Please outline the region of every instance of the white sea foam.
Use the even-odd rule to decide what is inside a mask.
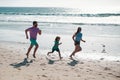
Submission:
[[[112,24],[116,25],[120,25],[120,16],[116,16],[106,17],[79,17],[65,16],[47,16],[33,15],[0,15],[0,21],[5,22],[32,22],[33,20],[37,20],[39,22],[55,23],[79,23],[80,25],[80,23],[85,25],[90,24],[94,24],[95,25],[100,24],[98,25],[102,24],[101,25],[103,24],[104,25],[108,25]]]

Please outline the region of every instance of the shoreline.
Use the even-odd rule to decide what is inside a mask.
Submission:
[[[6,79],[13,80],[74,80],[95,80],[119,80],[120,78],[120,70],[119,65],[120,67],[120,61],[107,61],[100,59],[102,60],[92,60],[88,59],[72,60],[63,58],[63,60],[56,60],[58,59],[57,57],[53,60],[52,60],[48,58],[47,60],[46,56],[41,54],[38,58],[34,59],[30,54],[30,58],[27,59],[25,54],[22,53],[26,50],[20,50],[15,47],[16,46],[12,47],[14,45],[6,45],[9,46],[8,48],[3,46],[4,45],[0,44],[0,69],[1,67],[0,74],[0,80],[8,80]],[[19,45],[13,44],[20,48],[21,45]],[[53,57],[55,57],[54,55]]]
[[[120,57],[116,55],[112,55],[109,53],[103,52],[99,53],[101,52],[79,52],[79,54],[78,52],[74,58],[78,60],[81,59],[97,60],[101,60],[101,59],[105,61],[120,61]],[[13,51],[15,50],[15,51],[19,52],[20,50],[21,54],[21,55],[25,55],[26,57],[25,53],[27,50],[29,46],[29,42],[21,42],[7,41],[0,41],[0,47],[3,48]],[[47,55],[47,51],[48,53],[51,49],[52,48],[48,49],[47,49],[39,47],[39,50],[38,48],[36,55],[38,56],[42,56],[40,55],[46,56]],[[69,56],[72,51],[71,49],[71,51],[65,50],[67,51],[62,51],[61,49],[61,54],[64,58],[69,59]],[[58,56],[57,52],[54,52],[53,56]],[[32,53],[34,49],[32,49],[32,52],[31,50],[30,55],[34,54]]]

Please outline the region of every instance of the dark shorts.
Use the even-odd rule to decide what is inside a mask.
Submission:
[[[80,45],[80,41],[75,41],[74,45],[75,44],[76,45]]]
[[[53,49],[55,48],[52,48],[52,52],[56,51],[59,52],[60,52],[59,48]]]
[[[30,39],[31,43],[31,45],[34,45],[32,46],[37,45],[38,45],[38,42],[37,44],[36,39]]]

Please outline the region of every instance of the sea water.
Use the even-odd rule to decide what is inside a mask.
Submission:
[[[40,36],[38,36],[38,42],[40,45],[40,49],[43,50],[50,50],[54,43],[54,40],[56,36],[60,36],[61,38],[61,42],[64,43],[60,46],[61,52],[65,53],[67,52],[71,53],[74,49],[74,43],[72,40],[72,35],[76,32],[77,28],[78,27],[82,27],[83,39],[87,40],[86,41],[86,43],[81,43],[82,48],[82,52],[80,53],[90,53],[95,55],[99,55],[93,53],[102,53],[102,51],[104,49],[103,45],[105,45],[105,47],[106,53],[103,53],[104,54],[108,54],[112,56],[116,56],[119,57],[120,55],[120,11],[118,10],[98,11],[85,11],[80,9],[64,8],[44,7],[0,7],[0,41],[22,42],[28,44],[29,44],[29,40],[26,40],[24,30],[27,28],[32,27],[32,22],[35,21],[33,20],[38,21],[38,26],[42,31],[42,35]]]

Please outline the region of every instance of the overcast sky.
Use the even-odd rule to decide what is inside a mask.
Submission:
[[[17,7],[63,7],[78,8],[119,8],[120,10],[120,0],[0,0],[0,6],[1,6],[5,7],[3,6],[12,7],[14,6],[15,7],[19,6]]]

